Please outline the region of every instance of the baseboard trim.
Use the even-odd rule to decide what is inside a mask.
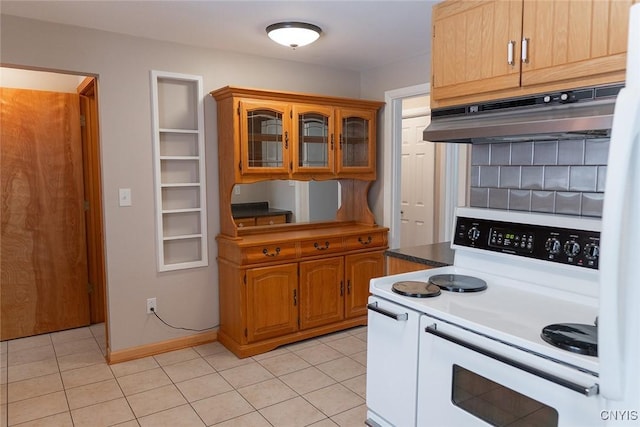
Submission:
[[[167,352],[217,341],[217,331],[213,331],[169,340],[125,349],[116,351],[108,351],[107,356],[107,364],[114,364],[142,358]]]

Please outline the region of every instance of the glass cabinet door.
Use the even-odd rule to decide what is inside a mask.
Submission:
[[[339,119],[338,172],[371,172],[376,168],[373,160],[375,155],[373,143],[375,137],[374,116],[374,112],[370,111],[351,110],[341,109],[339,115]]]
[[[240,167],[242,174],[256,173],[261,174],[280,173],[287,174],[290,167],[289,160],[290,142],[291,138],[290,131],[290,112],[288,104],[284,103],[268,101],[240,101],[240,121],[241,155],[242,161]]]
[[[296,141],[293,145],[293,172],[322,173],[333,172],[335,155],[334,126],[333,108],[329,107],[309,105],[295,105],[293,109],[293,131]]]

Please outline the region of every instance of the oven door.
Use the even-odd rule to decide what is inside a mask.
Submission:
[[[415,425],[417,384],[418,346],[420,313],[372,295],[369,299],[368,311],[366,401],[368,410],[366,424],[370,426],[389,426],[406,427]]]
[[[598,395],[597,379],[593,376],[522,351],[444,322],[436,320],[428,316],[421,316],[420,327],[417,420],[418,426],[529,426],[604,426],[601,414],[602,400]]]

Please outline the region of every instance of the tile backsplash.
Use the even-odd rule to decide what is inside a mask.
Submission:
[[[586,216],[601,217],[603,202],[609,144],[609,139],[588,139],[486,144],[472,145],[471,168],[470,205],[476,207]]]

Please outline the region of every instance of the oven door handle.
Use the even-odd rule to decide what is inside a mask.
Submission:
[[[597,383],[590,386],[584,386],[564,379],[530,366],[498,354],[442,332],[437,329],[437,325],[433,324],[425,328],[425,332],[429,333],[446,340],[476,352],[513,367],[544,379],[589,397],[599,394],[599,386]]]
[[[385,309],[378,307],[378,302],[368,303],[367,308],[370,310],[374,311],[383,315],[391,318],[397,321],[408,321],[408,313],[395,313]]]

